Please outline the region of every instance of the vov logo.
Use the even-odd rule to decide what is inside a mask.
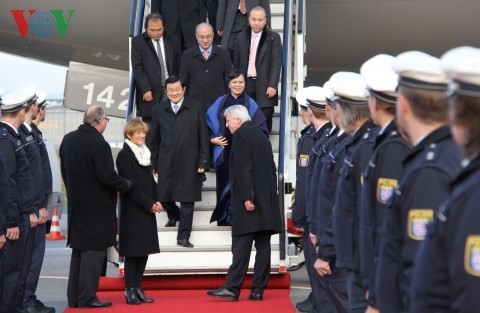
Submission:
[[[71,18],[75,10],[58,10],[38,11],[33,9],[31,10],[17,10],[10,10],[18,29],[19,33],[22,38],[26,37],[29,30],[32,36],[38,38],[49,38],[53,36],[56,30],[60,38],[64,38],[70,25]]]

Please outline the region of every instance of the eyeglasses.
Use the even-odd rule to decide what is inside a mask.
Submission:
[[[111,120],[107,117],[104,117],[104,118],[107,122],[107,123]]]
[[[202,36],[198,36],[198,39],[203,40],[207,39],[208,40],[212,39],[214,37],[211,35],[203,36],[202,34]]]

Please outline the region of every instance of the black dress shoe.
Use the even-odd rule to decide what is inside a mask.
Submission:
[[[125,295],[126,303],[129,304],[133,305],[137,305],[141,304],[141,302],[138,296],[135,288],[126,288],[125,291]]]
[[[215,290],[209,290],[207,291],[207,295],[217,298],[225,299],[231,301],[238,301],[238,295],[235,294],[227,289],[223,287]]]
[[[80,307],[89,308],[99,308],[112,306],[112,302],[106,301],[108,302],[102,302],[98,300],[95,300],[86,305]]]
[[[167,223],[166,222],[165,227],[174,227],[176,226],[176,222],[178,222],[174,219],[169,219]]]
[[[138,297],[138,298],[141,302],[152,303],[154,302],[154,299],[150,298],[147,297],[144,292],[143,289],[139,288],[136,288],[136,293]]]
[[[263,299],[263,294],[261,293],[252,293],[248,296],[248,300],[257,301],[262,301]]]
[[[181,245],[181,246],[189,248],[193,248],[195,246],[191,243],[190,243],[188,239],[180,239],[178,240],[177,241],[177,245]]]

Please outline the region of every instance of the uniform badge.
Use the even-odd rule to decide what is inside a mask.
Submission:
[[[397,185],[397,180],[393,179],[381,178],[379,178],[377,182],[377,201],[383,204],[386,204],[388,200],[389,200],[393,193],[393,192]]]
[[[307,167],[309,162],[309,155],[305,154],[300,154],[299,157],[299,161],[298,159],[299,166],[303,167]]]
[[[467,237],[465,249],[464,265],[466,272],[474,276],[480,277],[480,235],[471,235]]]
[[[427,226],[433,219],[434,213],[432,209],[411,209],[408,214],[408,227],[407,232],[409,237],[414,240],[423,240],[427,233]]]

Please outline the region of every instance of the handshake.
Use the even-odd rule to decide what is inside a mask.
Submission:
[[[156,201],[158,202],[155,202],[150,210],[151,213],[158,213],[162,211],[164,211],[164,210],[160,202]]]

